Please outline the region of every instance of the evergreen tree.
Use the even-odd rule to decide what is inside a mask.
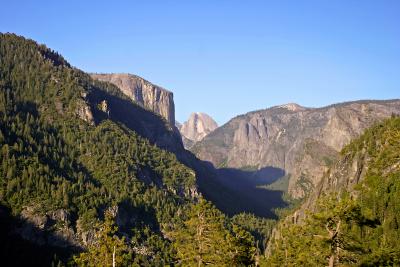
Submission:
[[[254,241],[253,237],[246,231],[235,225],[232,226],[233,232],[228,231],[225,225],[226,219],[221,212],[208,202],[204,200],[200,200],[200,202],[192,207],[187,220],[183,223],[182,228],[177,229],[173,234],[174,241],[174,245],[177,251],[178,263],[183,266],[203,266],[207,265],[222,266],[249,266],[254,264],[254,258],[255,254]]]
[[[91,245],[86,252],[84,252],[77,256],[74,256],[74,262],[79,266],[113,266],[113,262],[115,262],[115,266],[127,266],[133,262],[132,254],[129,249],[125,242],[125,237],[121,238],[117,236],[118,227],[114,224],[114,219],[110,213],[106,211],[105,221],[99,228],[96,238],[95,244]]]
[[[314,208],[301,223],[295,224],[285,220],[278,229],[276,239],[271,244],[268,258],[262,262],[266,266],[279,266],[283,265],[296,266],[399,266],[400,262],[400,223],[400,202],[398,197],[400,193],[400,171],[399,167],[400,149],[400,118],[393,117],[367,130],[364,134],[344,148],[342,152],[344,160],[350,169],[354,166],[353,162],[365,164],[365,173],[359,184],[349,190],[344,188],[328,193],[321,192]],[[340,173],[343,170],[344,166],[339,166]],[[350,180],[354,178],[346,177]]]
[[[179,259],[179,264],[186,266],[202,266],[206,265],[225,266],[227,265],[227,254],[228,244],[226,238],[227,233],[224,227],[223,222],[224,219],[221,213],[217,210],[208,202],[202,199],[196,206],[195,204],[189,214],[189,219],[184,222],[182,228],[175,232],[173,236],[175,240],[174,244],[177,251],[177,255]]]
[[[230,266],[251,266],[255,263],[256,249],[254,246],[254,239],[252,235],[241,227],[237,225],[232,225],[232,233],[228,235],[229,255],[230,262]]]

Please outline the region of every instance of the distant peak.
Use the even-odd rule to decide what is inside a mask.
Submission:
[[[194,112],[190,115],[193,116],[208,117],[212,118],[207,114],[202,112]]]
[[[201,140],[208,134],[214,130],[218,127],[217,123],[208,115],[206,113],[198,112],[193,112],[190,116],[188,120],[182,124],[180,131],[183,136],[189,140],[196,142]]]
[[[285,104],[277,106],[278,108],[282,108],[292,111],[301,111],[306,110],[306,108],[302,106],[295,103],[287,103],[289,104]]]

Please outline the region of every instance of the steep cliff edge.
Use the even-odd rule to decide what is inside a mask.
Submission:
[[[179,130],[183,138],[184,143],[185,147],[189,148],[195,143],[201,140],[210,133],[218,127],[217,123],[208,115],[200,112],[196,112],[191,114],[188,120],[181,125],[180,124]]]
[[[166,151],[185,153],[179,134],[161,117],[133,102],[113,84],[92,79],[89,75],[76,68],[72,68],[61,56],[44,46],[13,34],[0,34],[0,155],[0,213],[3,206],[8,214],[0,214],[1,218],[12,217],[18,224],[9,224],[12,228],[4,244],[10,244],[9,240],[14,238],[14,233],[27,242],[41,246],[41,251],[52,257],[53,250],[61,250],[70,254],[89,247],[94,239],[93,231],[102,224],[106,211],[112,210],[120,235],[129,236],[129,240],[143,237],[142,233],[157,239],[156,251],[137,249],[145,246],[144,241],[136,244],[127,244],[144,265],[164,265],[155,261],[173,261],[167,252],[158,253],[171,245],[164,233],[169,231],[181,214],[181,209],[191,205],[198,196],[195,172],[180,162],[175,154]],[[22,254],[16,245],[15,255],[9,252],[11,258]],[[3,266],[8,264],[2,256]],[[41,266],[50,264],[42,262]]]
[[[109,82],[115,85],[127,96],[139,105],[163,117],[171,126],[175,126],[175,109],[173,97],[173,93],[165,89],[153,84],[146,80],[138,76],[130,74],[90,74],[92,78],[102,81]]]
[[[340,158],[326,174],[322,177],[321,181],[302,206],[280,223],[274,231],[267,250],[267,266],[289,265],[320,266],[394,266],[400,265],[400,249],[398,243],[400,237],[399,224],[400,219],[399,206],[400,202],[398,196],[400,192],[400,117],[392,117],[368,129],[358,138],[353,141],[342,150]]]
[[[337,104],[321,108],[307,108],[294,104],[283,105],[249,113],[236,117],[223,126],[218,128],[194,145],[191,149],[200,159],[212,162],[216,167],[246,168],[251,167],[255,169],[260,169],[264,167],[275,167],[285,170],[286,175],[290,175],[288,191],[293,198],[301,198],[307,195],[319,182],[322,175],[336,159],[340,150],[354,138],[374,123],[395,114],[400,114],[400,100],[389,100],[387,101],[360,101]]]

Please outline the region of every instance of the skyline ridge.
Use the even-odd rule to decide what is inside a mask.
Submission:
[[[304,3],[254,1],[247,3],[236,1],[203,1],[199,3],[189,3],[181,1],[157,1],[150,3],[142,3],[122,1],[117,4],[71,1],[57,4],[45,0],[40,6],[33,2],[13,1],[3,3],[3,14],[0,18],[0,32],[13,32],[45,44],[60,53],[77,67],[87,72],[132,73],[174,92],[177,120],[184,121],[194,110],[202,110],[214,118],[219,124],[223,124],[235,115],[280,104],[293,102],[312,107],[359,99],[385,99],[398,98],[400,61],[400,3],[396,1],[366,1],[362,3],[343,1],[328,2],[308,1]]]

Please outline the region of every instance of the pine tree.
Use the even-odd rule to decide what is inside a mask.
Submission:
[[[105,222],[101,225],[97,235],[97,240],[95,244],[90,246],[87,252],[84,252],[79,255],[74,257],[74,262],[79,266],[113,266],[113,255],[115,255],[115,266],[125,266],[129,265],[132,261],[132,255],[125,243],[125,237],[121,238],[116,235],[118,228],[114,223],[114,219],[110,213],[106,211]]]
[[[189,214],[189,218],[184,223],[181,229],[177,229],[173,234],[174,240],[174,245],[176,249],[180,264],[184,266],[203,266],[207,265],[222,266],[251,266],[254,262],[255,250],[253,237],[249,233],[238,226],[232,225],[232,232],[228,231],[226,225],[226,220],[222,213],[216,209],[213,205],[206,201],[201,199],[199,203],[193,206]]]
[[[185,266],[201,266],[208,265],[223,266],[227,265],[226,254],[228,246],[225,236],[227,234],[223,224],[223,218],[219,211],[214,208],[211,204],[204,200],[202,200],[196,205],[194,205],[189,215],[189,219],[185,221],[183,227],[173,234],[175,240],[174,244],[179,258],[179,263]]]
[[[230,266],[250,266],[254,264],[254,260],[256,253],[256,249],[253,244],[254,244],[254,239],[252,235],[237,225],[233,225],[232,230],[232,234],[228,235],[229,251]]]

